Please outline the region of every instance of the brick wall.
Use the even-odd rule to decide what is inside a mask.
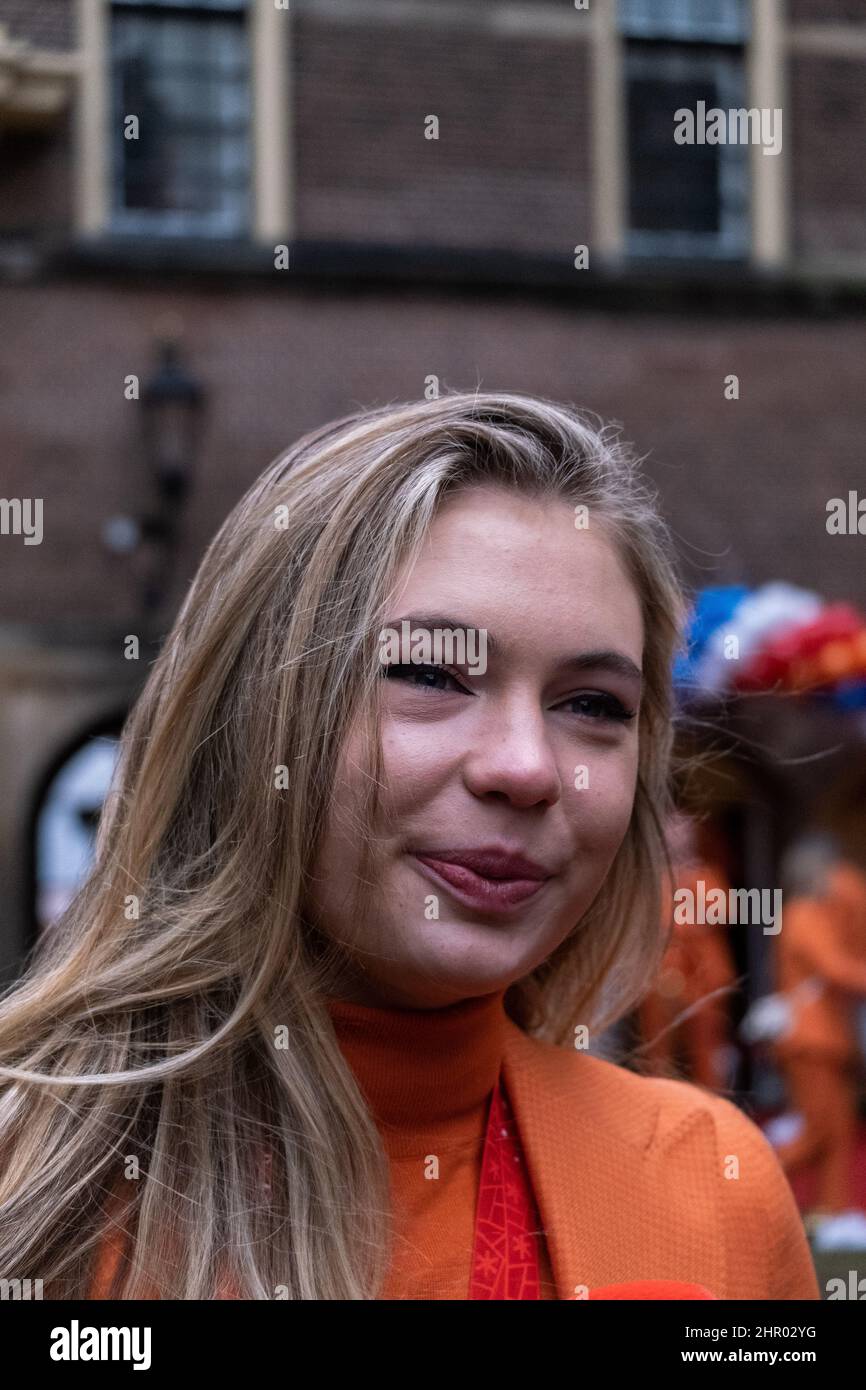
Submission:
[[[75,45],[75,0],[0,0],[0,25],[5,25],[13,38],[28,40],[37,48],[57,50],[71,50]]]
[[[862,23],[866,22],[866,14],[862,0],[788,0],[788,14],[790,23],[815,24],[841,22]]]
[[[104,552],[99,531],[109,516],[147,504],[135,405],[122,399],[124,374],[148,375],[154,327],[168,311],[185,319],[190,364],[209,392],[209,420],[175,593],[178,600],[204,547],[230,507],[265,464],[304,431],[359,406],[422,396],[426,375],[437,373],[444,387],[517,389],[571,402],[621,422],[647,460],[692,579],[700,583],[783,579],[866,605],[865,537],[826,535],[826,501],[864,487],[866,321],[860,320],[708,320],[697,305],[693,316],[603,314],[582,310],[579,303],[377,288],[358,293],[286,286],[236,286],[231,293],[154,282],[146,286],[81,282],[4,288],[4,334],[0,344],[0,438],[4,439],[2,496],[43,497],[45,536],[42,546],[24,546],[21,537],[0,536],[0,618],[44,620],[59,616],[123,618],[135,599],[125,562]],[[732,371],[740,376],[740,400],[724,400],[723,377]]]
[[[294,30],[298,235],[395,244],[420,243],[561,251],[589,238],[590,127],[588,49],[584,41],[483,35],[458,28],[364,23],[331,25],[302,13]],[[440,119],[439,140],[424,139],[424,120],[431,113]]]
[[[863,153],[866,142],[866,56],[833,56],[799,50],[792,53],[789,80],[791,120],[791,193],[795,254],[830,256],[839,254],[866,253],[866,183],[863,176]]]

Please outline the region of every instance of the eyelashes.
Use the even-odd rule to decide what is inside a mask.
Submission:
[[[414,688],[443,693],[450,690],[465,694],[469,693],[460,681],[458,674],[450,667],[423,663],[393,663],[382,668],[382,678],[404,682]],[[596,722],[626,723],[637,717],[637,710],[628,710],[617,697],[607,692],[587,691],[570,697],[562,702],[562,706],[582,705],[583,709],[570,711],[581,717]]]
[[[382,675],[388,679],[397,679],[420,688],[435,690],[448,689],[447,685],[435,685],[428,681],[423,682],[412,679],[418,675],[431,675],[451,682],[452,688],[466,693],[452,668],[433,664],[415,663],[395,663],[383,666]]]
[[[600,718],[619,722],[628,722],[636,717],[637,710],[628,711],[618,698],[609,694],[600,692],[588,692],[571,697],[566,703],[572,705],[580,702],[594,704],[599,714],[586,716],[592,718]]]

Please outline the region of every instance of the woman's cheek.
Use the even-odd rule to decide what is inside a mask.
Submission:
[[[433,790],[443,777],[447,778],[447,769],[454,754],[454,740],[441,727],[420,721],[389,721],[383,720],[382,738],[383,778],[388,805],[394,813],[409,809],[424,799],[425,791]]]
[[[577,841],[591,847],[601,856],[611,862],[627,832],[632,816],[637,778],[637,750],[624,747],[613,756],[602,758],[586,758],[572,778],[572,784],[567,793]]]

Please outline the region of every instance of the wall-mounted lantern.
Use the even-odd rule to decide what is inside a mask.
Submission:
[[[176,555],[184,510],[193,489],[204,415],[205,389],[185,365],[177,336],[165,336],[158,340],[156,369],[141,387],[140,404],[141,450],[154,498],[152,510],[139,517],[124,515],[109,519],[102,533],[105,544],[117,554],[145,554],[141,599],[143,611],[150,615],[160,608],[169,586],[172,562]]]

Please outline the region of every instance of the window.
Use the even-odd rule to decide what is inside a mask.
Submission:
[[[251,223],[251,154],[250,61],[245,6],[237,0],[153,0],[149,3],[115,0],[111,8],[111,223],[115,231],[226,236],[246,234]],[[127,117],[138,117],[137,138],[126,138]]]
[[[697,112],[699,103],[726,111],[748,106],[745,61],[748,12],[740,0],[619,0],[619,22],[625,45],[628,251],[634,255],[689,257],[743,258],[749,252],[749,146],[735,143],[677,145],[674,141],[675,112],[682,108]]]

